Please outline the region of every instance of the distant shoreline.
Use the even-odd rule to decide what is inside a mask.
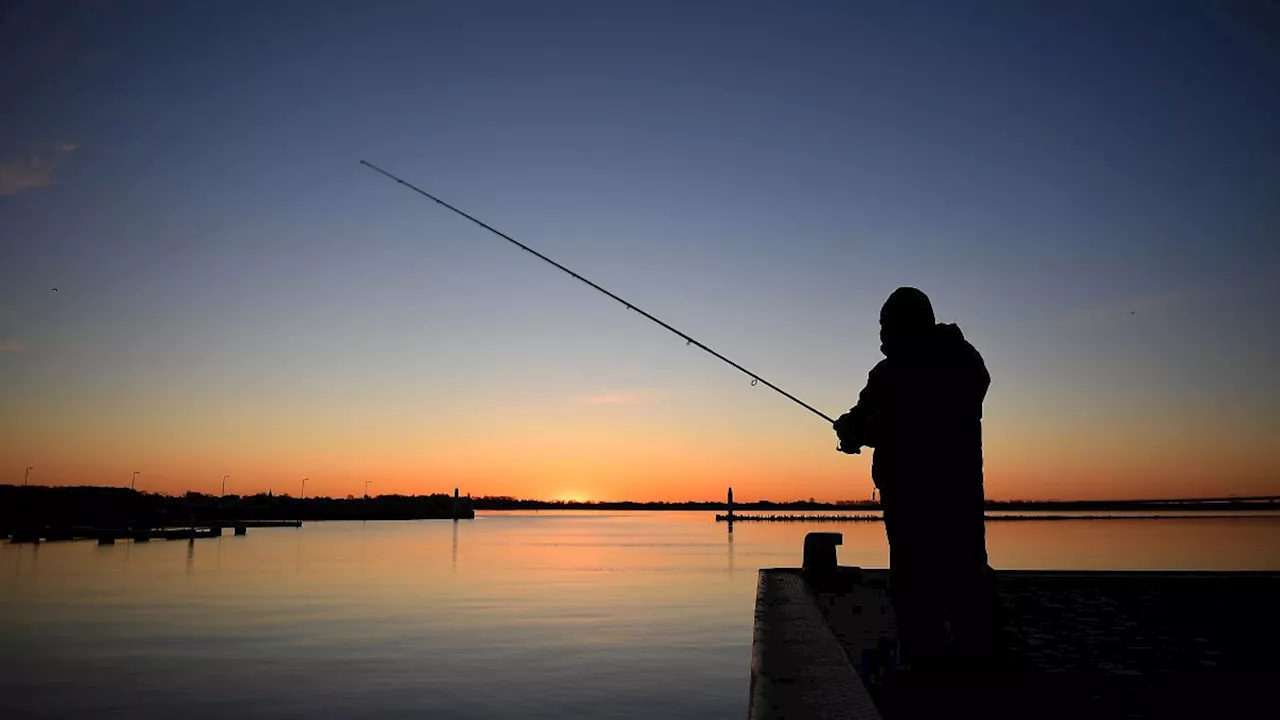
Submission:
[[[149,504],[180,505],[185,509],[240,507],[268,507],[304,513],[319,506],[331,511],[340,508],[367,508],[374,505],[430,504],[434,510],[446,501],[452,504],[452,495],[445,493],[414,495],[383,494],[361,497],[349,496],[336,498],[324,496],[297,498],[288,494],[216,495],[194,492],[172,495],[107,486],[29,486],[0,484],[0,501],[29,502],[36,499],[57,504],[93,502],[144,502]],[[1280,495],[1239,497],[1108,500],[987,500],[984,508],[989,512],[1141,512],[1164,511],[1201,512],[1280,511]],[[725,511],[728,505],[724,500],[671,502],[538,500],[501,496],[464,496],[458,500],[474,510],[658,510]],[[733,503],[734,512],[759,511],[771,512],[790,511],[866,512],[883,510],[878,501],[847,501],[825,502],[811,500],[775,501],[766,500]]]
[[[760,501],[730,505],[726,502],[590,502],[544,501],[487,496],[475,498],[442,493],[410,496],[386,494],[356,498],[294,497],[272,493],[218,496],[191,492],[176,496],[115,487],[73,486],[56,487],[0,485],[0,538],[16,542],[93,537],[106,538],[143,536],[168,528],[211,528],[258,522],[366,521],[373,520],[473,520],[478,512],[653,512],[674,511],[715,513],[715,521],[728,521],[727,509],[735,513],[733,522],[882,522],[880,503],[866,501],[834,503]],[[1030,521],[1149,519],[1280,519],[1280,497],[1150,501],[992,501],[985,504],[988,521]]]

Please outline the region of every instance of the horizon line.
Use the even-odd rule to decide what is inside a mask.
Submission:
[[[272,491],[247,494],[232,493],[221,495],[192,490],[175,493],[147,491],[113,485],[49,485],[0,483],[0,488],[25,488],[64,489],[87,488],[127,491],[142,495],[153,495],[167,497],[180,497],[192,494],[211,498],[228,497],[240,498],[266,496],[303,500],[320,499],[340,501],[350,499],[371,499],[379,497],[411,497],[452,496],[448,491],[408,495],[397,493],[382,493],[374,495],[349,495],[345,496],[315,495],[300,497],[287,492],[275,495]],[[1258,502],[1280,502],[1280,494],[1270,495],[1196,497],[1064,500],[1055,498],[1039,499],[1006,499],[984,498],[984,502],[993,503],[1105,503],[1128,504]],[[479,500],[570,505],[606,505],[629,504],[643,505],[728,504],[724,499],[708,500],[582,500],[523,498],[506,495],[486,495],[474,496],[468,495],[462,496],[474,502]],[[790,500],[773,500],[763,498],[755,500],[735,500],[734,505],[748,505],[761,503],[782,504],[845,505],[879,505],[882,501],[866,499],[857,500],[845,499],[828,501],[805,498]]]

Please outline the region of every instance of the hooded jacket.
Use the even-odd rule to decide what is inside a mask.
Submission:
[[[886,357],[873,368],[855,406],[850,412],[849,433],[864,445],[874,448],[872,478],[886,500],[931,504],[959,497],[972,498],[975,490],[981,498],[982,478],[982,404],[990,384],[990,375],[980,354],[964,337],[959,327],[953,324],[936,324],[908,341],[881,346]]]

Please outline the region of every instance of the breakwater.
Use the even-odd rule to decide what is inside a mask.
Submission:
[[[1156,520],[1187,519],[1198,520],[1221,519],[1263,519],[1280,521],[1280,514],[1235,513],[1129,514],[1068,514],[1020,515],[986,514],[986,521],[1055,521],[1078,520]],[[881,515],[851,514],[822,515],[818,514],[763,514],[717,514],[714,519],[718,522],[872,522],[884,520]]]

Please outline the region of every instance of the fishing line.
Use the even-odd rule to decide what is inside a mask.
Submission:
[[[685,333],[651,314],[633,303],[615,294],[585,277],[465,212],[366,160],[360,160],[361,164],[429,199],[538,258],[605,295],[685,340],[687,345],[696,346],[751,378],[751,386],[761,384],[771,389],[829,423],[835,422],[832,418],[796,397]]]

